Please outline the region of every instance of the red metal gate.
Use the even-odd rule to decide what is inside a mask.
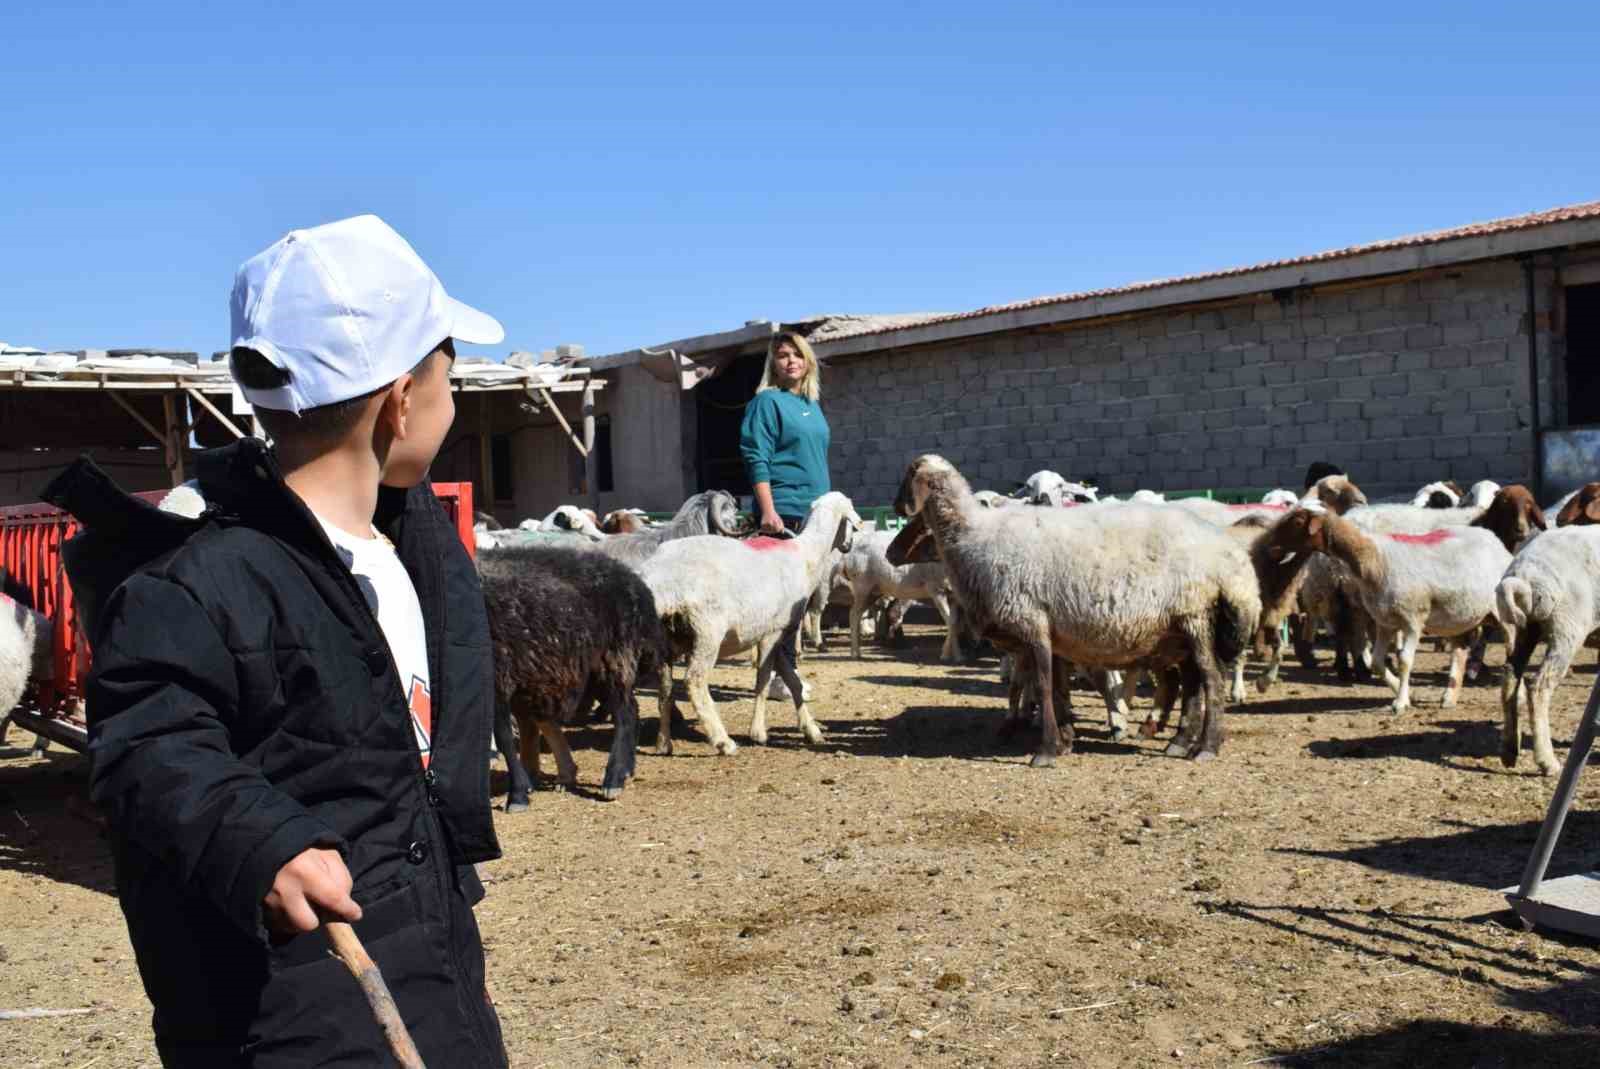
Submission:
[[[53,679],[36,680],[24,702],[46,716],[65,713],[74,708],[82,695],[90,659],[62,562],[61,547],[80,529],[76,519],[62,510],[43,503],[0,507],[0,568],[28,593],[33,607],[52,621]],[[466,550],[475,558],[473,490],[471,482],[433,483],[433,490],[451,519]],[[168,491],[151,491],[135,495],[153,504],[159,503]],[[0,710],[0,719],[12,711]],[[51,734],[58,741],[67,741],[57,734]],[[68,733],[75,740],[78,732]]]

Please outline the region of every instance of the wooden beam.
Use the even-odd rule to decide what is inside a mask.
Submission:
[[[191,387],[186,389],[186,392],[238,439],[248,436],[214,405],[198,391]]]
[[[183,450],[183,430],[185,421],[179,413],[177,402],[182,395],[169,393],[162,396],[164,419],[167,430],[165,437],[165,459],[170,478],[170,485],[176,487],[185,481]]]
[[[141,414],[127,401],[114,392],[107,394],[116,404],[122,408],[159,443],[165,446],[167,442],[167,436]]]
[[[591,382],[584,391],[582,397],[582,408],[585,480],[589,495],[591,508],[598,515],[600,511],[597,458],[594,452],[595,430],[594,395]]]
[[[659,351],[672,349],[686,357],[692,357],[696,354],[762,341],[771,337],[779,329],[775,322],[761,321],[734,330],[707,334],[663,343],[649,348]],[[644,354],[644,349],[634,349],[618,353],[594,357],[584,361],[584,366],[594,372],[636,365]]]
[[[481,507],[487,512],[492,512],[494,501],[494,474],[492,436],[493,424],[490,397],[486,395],[479,398],[479,427],[480,467],[479,499],[482,503]]]
[[[585,444],[577,435],[548,392],[543,388],[530,386],[527,391],[531,399],[542,402],[550,411],[581,455],[587,456],[588,450]]]

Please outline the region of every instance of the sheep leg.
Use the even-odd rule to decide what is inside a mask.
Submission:
[[[1113,741],[1120,741],[1127,736],[1128,720],[1128,706],[1123,697],[1125,684],[1122,673],[1114,670],[1097,670],[1090,675],[1106,704],[1110,737]]]
[[[804,685],[798,674],[785,658],[775,655],[772,660],[776,662],[776,669],[788,687],[795,705],[798,724],[807,741],[813,745],[821,745],[827,742],[824,735],[811,713],[808,705],[804,699]]]
[[[1315,649],[1316,618],[1308,613],[1298,613],[1290,616],[1288,625],[1291,639],[1296,657],[1303,667],[1310,668],[1318,667]]]
[[[672,723],[678,716],[675,696],[672,657],[664,658],[660,666],[660,680],[658,686],[658,737],[655,749],[657,755],[668,756],[672,755]]]
[[[1181,677],[1176,667],[1155,670],[1155,688],[1152,706],[1141,728],[1142,738],[1153,738],[1166,727],[1172,710],[1181,692]],[[1129,679],[1138,675],[1138,669],[1129,673]]]
[[[1233,663],[1231,671],[1231,684],[1228,695],[1228,700],[1235,704],[1244,702],[1246,698],[1245,669],[1247,654],[1242,651]]]
[[[1008,714],[999,729],[1002,737],[1010,736],[1021,727],[1025,719],[1029,702],[1027,679],[1031,677],[1031,672],[1017,665],[1016,660],[1010,653],[1002,657],[1002,668],[1009,670],[1003,673],[1002,680],[1007,683],[1008,697]]]
[[[1446,687],[1442,701],[1442,708],[1450,709],[1456,706],[1464,677],[1469,654],[1469,646],[1463,642],[1454,645],[1451,651],[1451,658]]]
[[[1528,694],[1523,679],[1537,639],[1536,632],[1531,628],[1518,632],[1508,627],[1507,632],[1506,658],[1501,681],[1501,697],[1503,721],[1501,758],[1504,766],[1514,768],[1518,761],[1521,744],[1519,717],[1519,694]],[[1531,695],[1526,700],[1531,704]]]
[[[1373,641],[1373,652],[1374,664],[1381,668],[1383,674],[1382,679],[1384,684],[1390,688],[1391,692],[1398,692],[1399,680],[1389,668],[1388,663],[1388,648],[1390,640],[1390,633],[1388,629],[1381,626],[1375,629]]]
[[[1193,657],[1189,657],[1179,666],[1182,706],[1176,734],[1164,751],[1167,756],[1178,757],[1187,757],[1196,753],[1204,723],[1204,712],[1203,676]]]
[[[1410,678],[1416,652],[1422,636],[1421,628],[1408,625],[1404,632],[1398,653],[1399,669],[1399,689],[1392,706],[1394,712],[1401,713],[1407,710],[1410,704]]]
[[[738,748],[727,732],[709,691],[708,679],[710,671],[716,661],[717,649],[713,647],[707,649],[696,649],[691,656],[687,672],[687,687],[691,703],[698,715],[708,739],[717,753],[727,756],[735,754]],[[760,693],[765,694],[764,687]]]
[[[1056,717],[1053,678],[1053,651],[1048,642],[1032,643],[1033,675],[1041,706],[1041,734],[1039,746],[1031,761],[1032,766],[1038,768],[1052,767],[1058,755],[1070,752],[1072,733],[1070,722],[1064,736]]]
[[[755,696],[749,735],[752,744],[764,746],[768,740],[766,721],[766,710],[769,686],[775,670],[775,651],[778,644],[778,636],[770,636],[758,642],[756,649],[757,673]]]
[[[1554,754],[1550,734],[1549,711],[1553,694],[1568,671],[1579,643],[1562,640],[1562,636],[1554,635],[1548,645],[1532,689],[1530,714],[1535,762],[1543,775],[1550,776],[1561,770]]]
[[[627,781],[635,775],[638,719],[638,703],[631,686],[624,688],[614,688],[605,704],[613,710],[614,736],[602,782],[601,792],[604,799],[610,801],[619,797]]]
[[[1267,663],[1263,673],[1256,679],[1256,687],[1259,693],[1265,694],[1278,681],[1285,643],[1283,628],[1271,628],[1267,644]]]
[[[931,599],[935,607],[940,614],[947,628],[947,632],[941,652],[941,661],[949,663],[962,661],[962,653],[959,642],[958,625],[955,608],[944,594],[936,594]]]
[[[852,588],[852,600],[849,612],[850,628],[850,649],[852,660],[861,660],[861,623],[863,614],[866,608],[867,598],[862,591]]]
[[[496,747],[506,762],[508,773],[508,793],[504,810],[509,813],[526,811],[529,807],[529,795],[531,788],[529,774],[520,757],[516,731],[509,711],[497,703],[493,724],[493,733]]]
[[[557,766],[558,785],[562,789],[577,787],[577,767],[563,730],[557,722],[546,720],[538,720],[537,725],[539,733],[548,744]]]

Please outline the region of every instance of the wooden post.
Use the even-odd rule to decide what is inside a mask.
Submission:
[[[478,490],[481,510],[492,514],[495,500],[493,461],[491,392],[480,393],[479,418],[480,471],[480,480]]]
[[[176,487],[185,481],[185,475],[183,449],[187,422],[180,413],[177,403],[180,396],[165,392],[162,397],[165,428],[165,460],[169,473],[170,485]]]
[[[594,451],[595,434],[594,391],[592,378],[584,386],[581,409],[583,432],[585,481],[589,496],[591,509],[598,515],[600,511],[597,458]]]

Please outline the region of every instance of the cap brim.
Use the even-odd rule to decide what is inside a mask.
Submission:
[[[502,342],[505,336],[504,328],[498,321],[486,314],[452,297],[446,297],[452,320],[451,337],[456,340],[472,344],[492,345]]]

